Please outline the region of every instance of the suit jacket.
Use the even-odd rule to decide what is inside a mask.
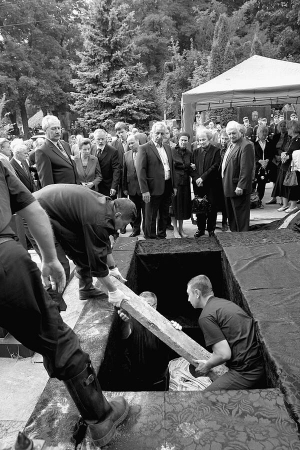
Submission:
[[[26,187],[30,192],[34,192],[36,190],[34,182],[30,172],[29,167],[26,161],[23,161],[24,166],[28,169],[26,170],[20,166],[18,162],[13,157],[10,161],[10,163],[14,169],[16,174],[20,180]]]
[[[121,171],[123,167],[123,163],[124,155],[128,150],[127,143],[125,146],[125,148],[124,148],[121,140],[119,138],[112,143],[112,145],[118,152],[119,157],[119,161],[121,169]]]
[[[200,147],[195,149],[192,155],[192,163],[195,163],[196,169],[191,172],[194,188],[195,194],[201,196],[206,195],[211,203],[215,203],[217,199],[218,190],[218,186],[219,170],[221,159],[220,148],[214,145],[210,144],[204,149]],[[201,177],[203,181],[203,186],[198,187],[196,184],[196,180]]]
[[[0,160],[5,167],[11,172],[15,175],[16,175],[15,171],[11,164],[9,160],[8,161],[4,155],[0,153]]]
[[[164,193],[165,185],[165,176],[163,164],[160,157],[157,148],[152,140],[140,147],[137,155],[136,164],[139,183],[142,193],[148,192],[152,195],[161,195]],[[170,169],[172,185],[174,185],[173,174],[173,164],[170,146],[164,143],[162,144],[167,154]]]
[[[121,170],[119,160],[119,155],[117,150],[113,146],[106,144],[101,154],[97,150],[97,146],[92,144],[92,149],[91,153],[97,157],[99,162],[100,167],[102,176],[102,180],[98,186],[98,191],[104,195],[109,196],[110,194],[110,189],[115,189],[117,193],[120,179],[120,172]]]
[[[133,157],[133,152],[134,151],[130,150],[124,154],[123,175],[123,191],[128,191],[128,194],[131,196],[137,195],[141,195],[141,192],[135,167]]]
[[[88,159],[88,163],[86,169],[84,169],[80,155],[74,156],[74,161],[76,168],[78,176],[78,182],[83,183],[93,182],[96,189],[99,183],[101,182],[102,178],[101,170],[99,164],[98,158],[94,156],[90,155]]]
[[[36,160],[36,165],[40,182],[42,187],[52,184],[64,183],[65,184],[77,184],[77,174],[74,162],[71,158],[71,152],[69,144],[63,141],[60,141],[65,150],[68,155],[68,159],[64,157],[58,148],[50,141],[46,139],[42,147],[36,150],[35,158]]]
[[[235,191],[236,187],[243,189],[243,194],[251,194],[252,190],[252,185],[254,165],[255,160],[253,143],[245,138],[240,138],[236,143],[228,158],[226,159],[223,180],[224,193],[225,197],[236,197]]]

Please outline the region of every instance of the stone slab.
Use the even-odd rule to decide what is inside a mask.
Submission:
[[[211,354],[182,331],[175,329],[170,322],[166,318],[135,294],[131,289],[119,282],[116,282],[118,287],[129,298],[122,301],[121,306],[126,311],[146,328],[150,331],[167,345],[179,355],[183,357],[193,365],[195,359],[199,359],[208,360]],[[209,373],[210,378],[214,380],[219,376],[227,372],[227,368],[223,365],[215,368]]]

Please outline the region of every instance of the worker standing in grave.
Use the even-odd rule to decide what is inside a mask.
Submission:
[[[79,299],[84,300],[90,298],[96,298],[106,293],[93,286],[93,277],[100,278],[101,283],[109,293],[110,299],[121,303],[123,293],[119,290],[115,290],[109,275],[113,276],[123,282],[127,281],[122,276],[115,263],[112,253],[110,238],[122,227],[135,220],[136,214],[136,208],[133,202],[128,199],[122,198],[113,200],[101,194],[78,185],[62,184],[56,184],[47,186],[33,194],[46,211],[50,219],[55,237],[59,245],[59,253],[64,253],[76,264],[76,274],[79,279]]]
[[[51,285],[61,293],[65,285],[65,271],[57,259],[50,221],[44,210],[19,179],[0,162],[0,322],[0,326],[8,331],[26,347],[43,355],[45,367],[50,377],[62,380],[75,403],[83,419],[87,423],[89,433],[95,444],[101,447],[109,443],[114,436],[116,428],[127,416],[129,408],[125,399],[119,396],[108,402],[104,396],[91,363],[89,355],[81,349],[77,336],[62,320],[55,302],[49,297],[42,284],[41,273],[26,250],[18,243],[10,225],[12,214],[16,213],[24,219],[39,247],[42,258],[42,275],[45,285]],[[109,280],[108,285],[113,295],[109,295],[109,301],[116,306],[120,306],[121,295]],[[84,193],[88,191],[78,186]],[[117,206],[115,216],[119,211]]]
[[[203,308],[202,312],[199,318],[199,325],[203,333],[205,341],[207,347],[212,349],[212,355],[207,361],[195,360],[196,369],[190,366],[191,373],[195,376],[206,376],[211,369],[225,363],[230,370],[215,380],[205,391],[252,389],[265,387],[265,374],[264,363],[257,338],[253,319],[241,308],[233,302],[220,298],[215,297],[212,288],[210,280],[204,275],[199,275],[190,280],[187,287],[188,300],[194,308]]]

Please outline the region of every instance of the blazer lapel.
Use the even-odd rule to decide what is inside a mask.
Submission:
[[[153,141],[150,142],[151,148],[156,156],[157,156],[158,160],[162,163],[160,156],[156,147],[154,143],[153,142]]]
[[[90,172],[94,165],[94,160],[92,160],[89,156],[88,161],[88,162],[86,170],[86,174],[88,177],[89,172]]]
[[[70,159],[70,157],[66,158],[65,158],[61,152],[53,143],[49,141],[51,145],[52,150],[61,158],[66,162],[67,162],[72,165],[72,163]],[[68,154],[67,150],[64,148],[67,154]]]

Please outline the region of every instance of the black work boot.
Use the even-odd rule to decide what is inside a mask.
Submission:
[[[74,378],[64,381],[65,385],[80,413],[83,419],[87,423],[89,433],[94,443],[101,447],[107,445],[114,436],[116,427],[123,422],[127,415],[129,410],[129,406],[125,399],[120,396],[113,398],[109,403],[104,396],[92,365],[88,365],[85,369]]]
[[[104,291],[100,290],[102,289],[96,288],[93,284],[93,278],[90,276],[84,276],[77,271],[77,273],[75,270],[75,274],[79,279],[79,299],[82,300],[86,300],[92,298],[107,297],[107,296]]]

